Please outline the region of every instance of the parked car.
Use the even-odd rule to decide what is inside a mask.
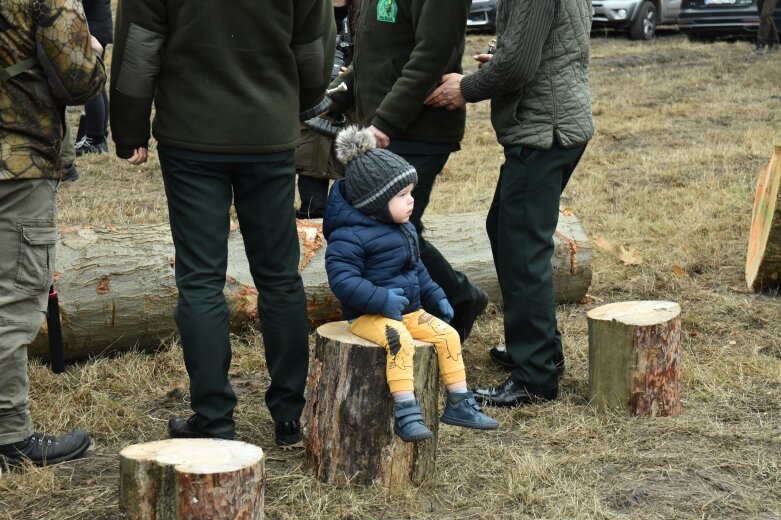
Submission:
[[[755,0],[682,0],[681,10],[678,21],[679,31],[686,34],[690,40],[711,40],[725,38],[754,38],[758,30],[759,22],[759,16]],[[781,27],[781,4],[778,4],[774,13],[775,27]]]
[[[630,38],[636,40],[651,40],[654,36],[658,25],[677,23],[681,0],[592,0],[593,16],[592,29],[609,28],[627,31]]]
[[[472,0],[469,16],[467,22],[467,28],[479,30],[494,33],[496,32],[496,24],[497,0]]]

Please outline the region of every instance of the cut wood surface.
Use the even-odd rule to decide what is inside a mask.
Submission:
[[[145,348],[158,346],[161,339],[175,331],[173,312],[177,298],[174,276],[174,250],[168,225],[141,225],[136,226],[100,228],[87,226],[61,228],[56,260],[55,286],[59,293],[65,359],[77,359],[106,352],[125,350],[132,347]],[[501,298],[482,213],[467,214],[428,217],[426,235],[452,264],[488,293],[494,302]],[[591,244],[581,225],[571,212],[561,214],[554,242],[554,286],[558,302],[580,302],[591,284]],[[340,304],[330,291],[324,266],[325,244],[319,220],[298,220],[298,232],[301,248],[299,267],[306,291],[310,327],[340,319]],[[240,233],[235,229],[230,233],[227,281],[224,293],[231,313],[231,328],[235,331],[257,323],[257,294],[248,266]],[[48,356],[48,339],[45,326],[31,347],[31,355]]]
[[[136,520],[227,519],[255,520],[264,518],[265,457],[261,448],[244,442],[210,439],[170,439],[129,446],[120,451],[120,507],[128,518]]]
[[[378,484],[393,489],[419,483],[433,472],[435,465],[439,416],[438,405],[441,390],[436,353],[432,345],[416,341],[414,360],[415,394],[420,403],[424,422],[434,435],[432,439],[417,443],[404,443],[393,431],[393,402],[386,381],[386,355],[384,349],[349,332],[347,321],[324,324],[316,330],[316,345],[307,386],[306,404],[303,416],[305,424],[305,446],[308,462],[316,477],[326,483],[337,486]]]
[[[749,287],[756,291],[778,289],[781,285],[781,193],[778,188],[781,181],[781,145],[775,147],[774,152],[769,162],[762,170],[758,179],[751,224],[746,263],[746,280]]]
[[[632,301],[604,305],[587,312],[589,336],[589,399],[596,407],[628,410],[635,415],[666,416],[679,415],[681,409],[680,388],[680,308],[677,303],[658,301]]]

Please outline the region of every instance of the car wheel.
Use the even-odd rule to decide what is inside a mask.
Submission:
[[[645,1],[640,7],[636,16],[630,27],[629,34],[630,38],[634,40],[651,40],[654,36],[656,28],[657,13],[655,5],[649,1]]]

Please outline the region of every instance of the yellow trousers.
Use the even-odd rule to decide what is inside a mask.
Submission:
[[[413,338],[424,342],[433,343],[437,353],[440,375],[445,385],[465,381],[465,371],[461,353],[460,339],[456,330],[445,322],[421,310],[404,315],[402,322],[379,315],[362,315],[350,324],[350,329],[352,333],[364,339],[376,343],[386,349],[387,355],[386,375],[391,392],[414,391],[413,355],[414,351]]]

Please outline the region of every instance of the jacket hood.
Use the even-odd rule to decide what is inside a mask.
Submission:
[[[381,225],[390,225],[369,217],[355,209],[348,201],[346,197],[346,184],[343,178],[334,182],[329,194],[324,215],[323,224],[323,233],[326,240],[328,240],[331,233],[340,227],[359,226],[371,227]]]

